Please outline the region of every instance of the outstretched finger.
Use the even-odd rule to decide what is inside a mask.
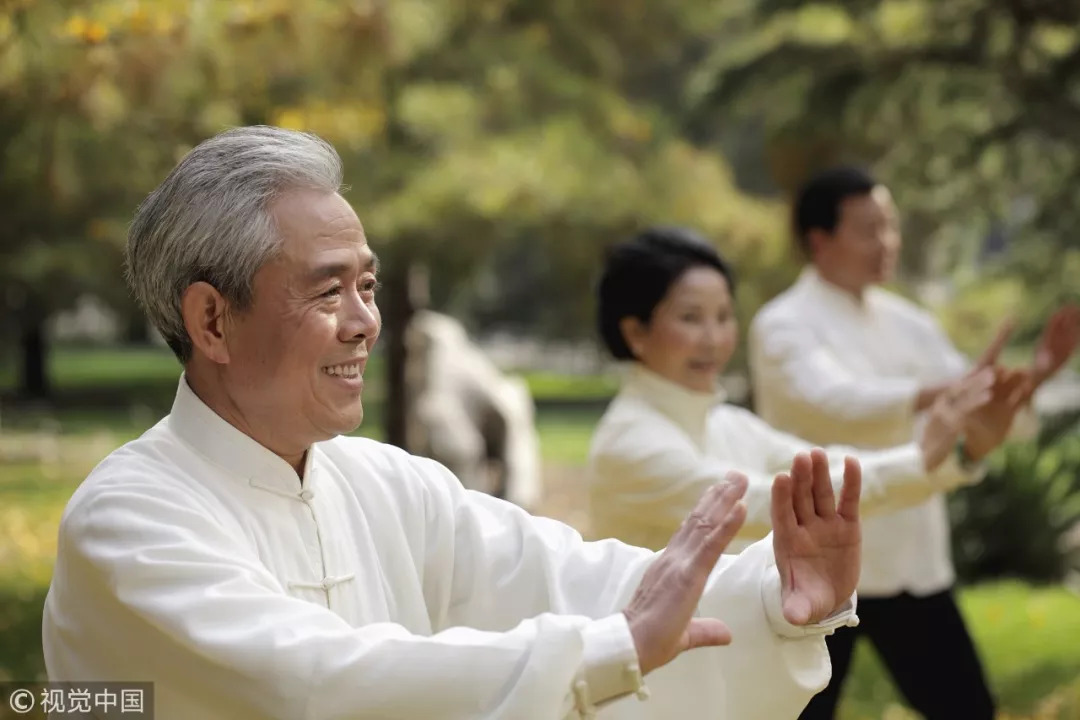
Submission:
[[[857,459],[848,455],[845,459],[844,481],[842,486],[838,508],[838,514],[846,520],[853,522],[859,520],[859,506],[861,494],[862,474],[861,467]]]
[[[1070,304],[1058,308],[1047,322],[1044,328],[1040,343],[1043,347],[1063,359],[1072,354],[1080,340],[1080,307]]]
[[[798,520],[795,513],[793,491],[794,484],[791,476],[784,472],[775,476],[771,491],[771,505],[770,512],[775,544],[779,543],[786,546],[787,540],[798,530]]]
[[[746,519],[746,504],[737,499],[734,503],[725,513],[705,537],[704,542],[707,557],[712,558],[710,569],[715,562],[738,533]]]
[[[1061,307],[1053,314],[1047,326],[1053,328],[1055,332],[1070,335],[1080,332],[1080,306],[1069,304]]]
[[[793,484],[792,488],[794,503],[794,508],[799,524],[804,525],[809,523],[816,517],[813,494],[813,471],[812,460],[808,454],[800,452],[794,457],[790,474]]]
[[[982,367],[988,367],[996,364],[1000,354],[1008,342],[1015,325],[1015,320],[1010,317],[1003,322],[989,346],[983,352],[978,361],[977,366]]]
[[[706,575],[711,571],[720,556],[745,522],[746,506],[741,499],[747,488],[747,477],[738,473],[728,473],[727,482],[718,484],[708,490],[672,540],[669,548],[682,547],[689,552],[698,571]]]
[[[833,518],[836,513],[836,501],[832,486],[828,457],[824,450],[816,448],[811,451],[812,475],[812,493],[816,515],[823,518]]]
[[[716,525],[745,492],[747,484],[744,476],[738,473],[732,472],[727,474],[725,481],[714,484],[704,492],[670,541],[668,548],[688,541],[695,545],[700,545],[700,538],[692,539],[694,535],[702,535],[702,528],[707,529]]]
[[[1066,337],[1070,339],[1074,346],[1079,338],[1080,340],[1080,306],[1076,305],[1069,305],[1062,309],[1062,323],[1066,328],[1065,333]]]

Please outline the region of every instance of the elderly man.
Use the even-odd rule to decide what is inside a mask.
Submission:
[[[774,534],[738,556],[720,556],[745,516],[745,478],[735,475],[708,491],[660,555],[611,540],[586,544],[573,529],[464,487],[441,465],[370,440],[342,437],[361,423],[365,365],[379,333],[377,263],[357,216],[340,194],[340,159],[329,145],[310,135],[257,126],[225,132],[195,148],[140,207],[130,230],[128,277],[141,304],[184,365],[172,412],[142,437],[111,454],[73,495],[62,521],[54,579],[44,608],[43,641],[48,674],[54,680],[153,681],[158,718],[546,718],[602,716],[614,718],[793,718],[829,679],[825,634],[855,622],[853,593],[859,566],[859,468],[852,462],[837,502],[822,458],[799,455],[773,485]]]
[[[751,326],[750,358],[758,413],[773,426],[820,444],[843,443],[862,448],[883,448],[910,441],[921,433],[929,410],[940,396],[954,394],[971,369],[993,365],[1009,334],[1006,326],[976,364],[959,354],[931,315],[904,299],[877,286],[890,280],[900,245],[896,208],[887,189],[858,168],[838,167],[820,173],[805,185],[794,204],[795,235],[809,262],[797,284],[760,309]],[[917,505],[866,520],[866,544],[859,587],[861,626],[830,636],[828,643],[834,669],[831,685],[811,702],[802,716],[805,720],[833,719],[857,635],[870,638],[907,700],[928,719],[992,720],[994,705],[977,655],[952,594],[953,577],[945,496],[937,494]],[[999,398],[984,417],[1005,434],[1034,391],[1065,364],[1080,338],[1080,310],[1066,305],[1051,318],[1030,368],[998,374],[1019,376],[1021,391]],[[997,442],[979,442],[996,434],[969,424],[956,448],[957,461],[979,473],[971,457],[983,457]],[[1034,427],[1034,415],[1025,411],[1023,426]]]

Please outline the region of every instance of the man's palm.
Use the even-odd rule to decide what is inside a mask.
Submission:
[[[832,490],[827,457],[823,451],[816,449],[810,453],[796,455],[790,474],[781,474],[774,480],[772,502],[775,556],[781,577],[784,615],[790,623],[801,625],[822,621],[848,601],[859,578],[861,538],[858,507],[861,490],[861,468],[853,458],[847,458],[840,501],[838,506]]]
[[[1030,393],[1030,379],[1025,372],[1004,370],[999,369],[990,401],[968,415],[964,426],[965,448],[970,457],[975,460],[980,460],[1000,445],[1007,438],[1016,415],[1025,402]]]
[[[1033,367],[1037,381],[1041,382],[1053,375],[1064,365],[1080,343],[1080,307],[1068,305],[1055,312],[1048,322],[1036,351]]]

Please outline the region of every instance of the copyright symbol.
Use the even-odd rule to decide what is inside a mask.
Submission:
[[[9,704],[12,710],[18,714],[27,714],[34,708],[35,701],[33,692],[27,689],[17,689],[9,696]]]

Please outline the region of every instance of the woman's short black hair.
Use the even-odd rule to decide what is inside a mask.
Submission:
[[[606,347],[616,360],[629,360],[634,358],[619,325],[623,318],[633,316],[645,323],[649,322],[656,307],[666,295],[673,284],[689,269],[701,266],[714,268],[726,279],[731,293],[735,293],[735,281],[733,269],[711,244],[696,232],[687,228],[659,226],[644,230],[629,240],[615,245],[608,250],[598,289],[598,328]]]
[[[849,197],[869,195],[878,183],[869,173],[860,168],[852,166],[839,166],[824,170],[811,177],[800,190],[795,201],[792,214],[793,228],[797,244],[804,254],[809,257],[809,232],[815,228],[830,233],[834,232],[840,220],[841,204]]]

